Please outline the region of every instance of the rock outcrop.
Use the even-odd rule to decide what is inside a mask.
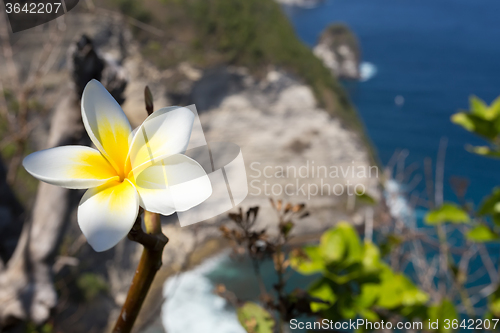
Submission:
[[[356,80],[360,78],[360,61],[361,57],[360,52],[360,48],[356,37],[352,31],[346,26],[342,24],[333,24],[324,30],[320,37],[318,42],[313,51],[316,56],[322,60],[325,66],[331,70],[332,74],[339,78]]]

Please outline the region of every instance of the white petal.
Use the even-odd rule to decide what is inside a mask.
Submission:
[[[78,210],[78,222],[81,229],[87,240],[94,250],[98,252],[104,251],[110,249],[126,236],[131,229],[138,215],[139,201],[137,191],[132,183],[127,179],[122,182],[112,182],[93,189],[89,189],[82,198]]]
[[[131,132],[131,126],[126,116],[120,106],[102,84],[95,80],[91,80],[85,87],[82,97],[82,119],[86,129],[92,141],[118,172],[123,172],[125,166],[125,162],[129,149],[128,139]]]
[[[212,193],[212,187],[209,179],[206,173],[199,163],[185,155],[177,154],[168,157],[153,165],[148,167],[140,174],[136,180],[137,191],[139,192],[142,207],[147,210],[165,215],[169,215],[177,211],[184,211],[198,205],[207,199]]]
[[[40,151],[28,155],[23,161],[23,166],[31,175],[40,180],[50,184],[75,189],[84,189],[99,186],[109,181],[118,179],[116,172],[99,151],[88,147],[80,146],[63,146]]]
[[[133,171],[136,176],[147,167],[155,163],[168,156],[181,153],[185,151],[189,143],[194,120],[194,113],[189,109],[182,107],[171,107],[157,110],[145,120],[138,130],[132,141],[130,149],[129,156]]]

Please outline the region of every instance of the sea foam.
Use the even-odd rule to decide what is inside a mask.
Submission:
[[[227,252],[204,261],[203,263],[194,269],[170,278],[165,282],[163,293],[166,300],[162,307],[162,319],[163,325],[167,332],[172,333],[195,333],[199,332],[208,333],[245,333],[245,331],[239,323],[234,308],[224,299],[213,293],[215,287],[206,275],[212,271],[229,257]]]

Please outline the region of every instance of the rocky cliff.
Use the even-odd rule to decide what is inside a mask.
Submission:
[[[348,27],[342,24],[333,24],[325,29],[321,35],[313,51],[316,56],[321,59],[326,67],[330,69],[333,75],[342,79],[351,79],[356,80],[360,78],[360,61],[361,57],[359,44],[355,35]]]

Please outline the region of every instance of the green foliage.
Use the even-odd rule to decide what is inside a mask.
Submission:
[[[319,247],[321,255],[323,260],[329,263],[338,265],[342,267],[345,267],[358,262],[362,259],[363,251],[356,232],[349,223],[343,222],[338,225],[337,227],[326,232],[322,235]]]
[[[492,148],[488,146],[478,146],[466,145],[466,149],[470,152],[487,157],[498,158],[500,157],[500,152],[493,149],[498,149],[496,148]]]
[[[316,281],[309,289],[309,295],[314,298],[324,302],[314,302],[314,301],[310,303],[311,310],[314,312],[319,312],[323,310],[327,310],[333,304],[337,301],[337,297],[333,291],[331,287],[328,279],[323,278]]]
[[[500,225],[500,187],[496,187],[489,196],[484,199],[480,206],[478,210],[478,214],[482,216],[490,216],[496,225]]]
[[[470,96],[470,111],[462,111],[453,115],[451,118],[452,122],[463,127],[463,128],[484,138],[489,141],[492,145],[491,147],[487,146],[468,146],[467,149],[472,152],[477,154],[496,158],[500,157],[500,152],[498,148],[500,130],[500,98],[497,98],[489,107],[484,101],[474,96]]]
[[[469,240],[476,242],[486,242],[499,240],[499,236],[488,226],[484,224],[479,224],[470,230],[466,235]]]
[[[444,299],[441,303],[430,307],[428,312],[430,321],[433,322],[437,320],[439,321],[438,329],[437,332],[452,332],[453,330],[451,324],[447,330],[443,324],[448,319],[451,323],[455,319],[460,319],[453,303],[446,299]]]
[[[248,333],[273,333],[273,329],[275,324],[274,320],[270,313],[258,304],[251,302],[246,302],[243,306],[237,309],[238,320]]]
[[[108,291],[108,287],[106,282],[104,278],[99,275],[92,273],[85,273],[78,278],[77,282],[77,286],[81,293],[85,301],[90,301],[96,298],[100,293]]]
[[[290,259],[291,267],[302,274],[321,274],[308,290],[311,296],[324,302],[311,302],[311,310],[322,317],[332,320],[341,320],[353,318],[360,316],[369,320],[378,320],[382,315],[375,310],[381,308],[411,317],[415,311],[427,302],[429,296],[420,290],[407,278],[402,274],[393,272],[391,268],[381,259],[380,252],[377,246],[370,242],[362,243],[353,227],[344,221],[323,234],[319,245],[306,247],[300,252],[293,252]]]
[[[304,275],[311,275],[320,272],[324,269],[324,266],[319,246],[307,246],[302,249],[300,255],[291,256],[290,261],[291,265],[300,273]]]
[[[461,126],[467,130],[480,136],[487,140],[490,146],[468,146],[467,149],[472,152],[487,157],[496,158],[500,158],[500,97],[496,98],[489,106],[479,98],[472,96],[470,99],[470,111],[462,111],[452,116],[452,121]],[[500,236],[497,229],[500,227],[500,187],[496,187],[489,196],[484,199],[477,212],[479,223],[472,228],[466,235],[469,240],[480,243],[500,240]],[[495,292],[488,297],[488,306],[489,312],[484,318],[496,317],[500,316],[500,287]],[[492,229],[487,223],[486,218],[491,218],[494,225]]]
[[[442,205],[442,206],[427,213],[425,217],[425,222],[429,225],[436,225],[448,222],[457,224],[462,223],[467,223],[471,221],[467,213],[457,205],[453,203],[446,203]]]

